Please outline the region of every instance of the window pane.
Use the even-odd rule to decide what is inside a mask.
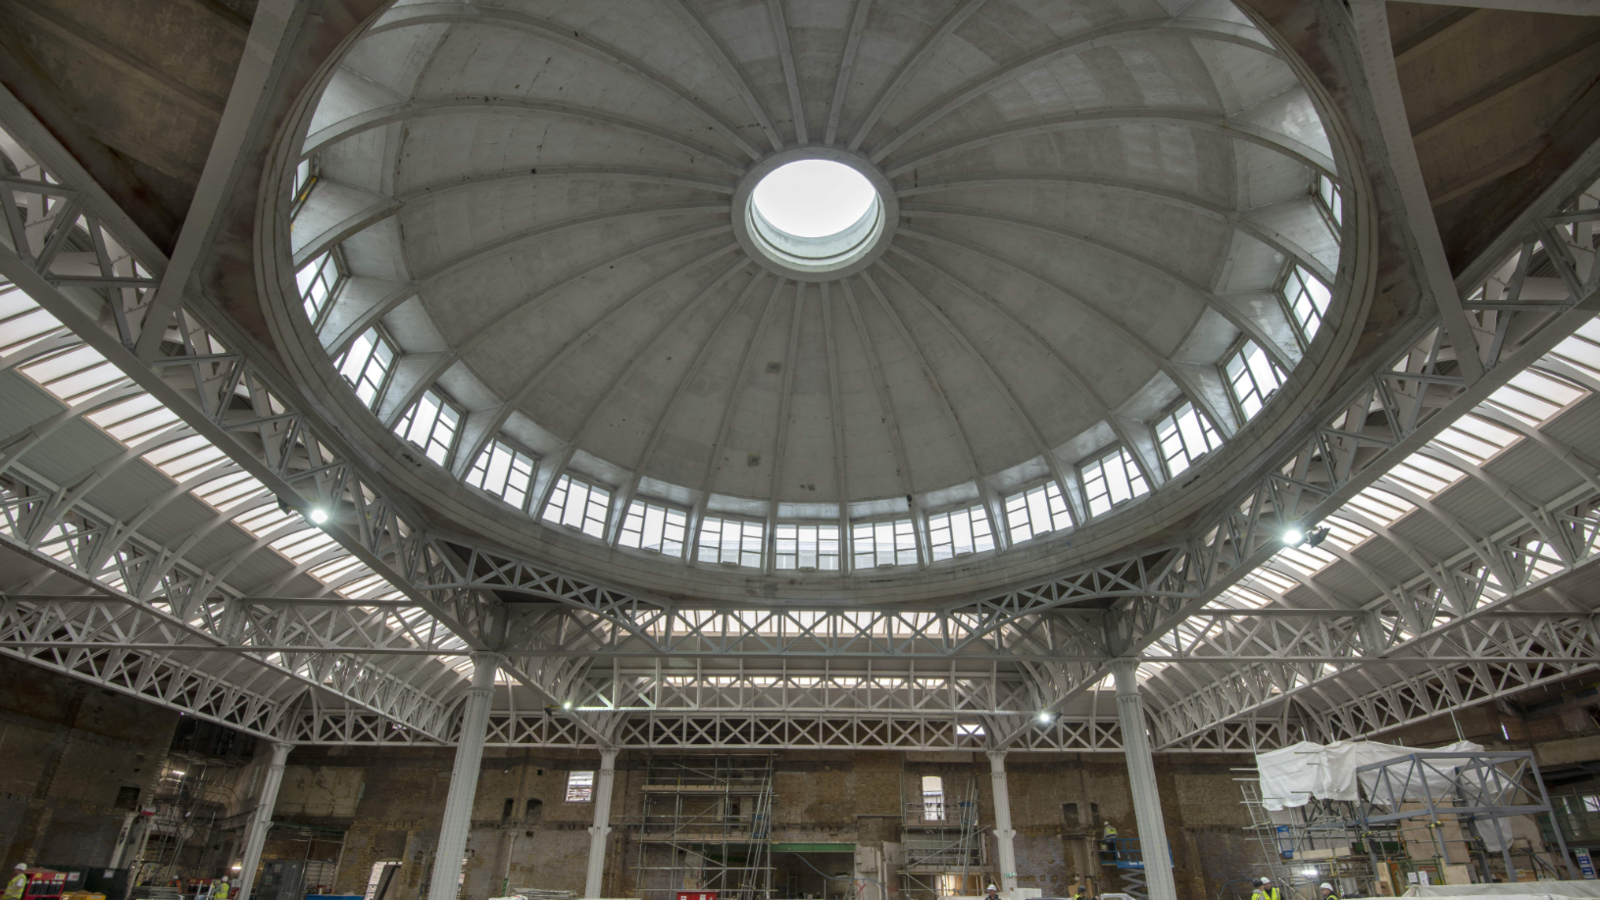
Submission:
[[[764,540],[765,524],[760,522],[706,516],[701,524],[697,554],[698,561],[734,566],[762,568],[762,545]]]
[[[536,461],[532,457],[499,440],[494,440],[479,455],[465,479],[467,484],[481,489],[520,509],[526,508]]]
[[[929,539],[931,558],[936,561],[995,549],[995,542],[986,511],[982,505],[975,505],[966,509],[937,514],[929,517]]]
[[[559,479],[542,514],[543,519],[576,530],[595,538],[603,538],[611,495],[609,490],[563,474]]]
[[[840,567],[840,535],[838,525],[795,524],[778,524],[775,528],[774,536],[775,568],[783,570],[820,571],[838,571]]]
[[[635,499],[631,504],[620,531],[618,541],[619,545],[677,557],[683,556],[687,517],[686,512]]]
[[[1085,494],[1091,516],[1100,515],[1125,502],[1148,493],[1148,487],[1130,452],[1120,446],[1081,468]]]
[[[1056,482],[1051,481],[1008,497],[1006,501],[1006,518],[1013,544],[1054,531],[1071,527],[1072,521],[1065,501]]]
[[[906,565],[916,565],[918,561],[914,523],[908,518],[884,522],[855,524],[851,525],[853,550],[853,568],[860,569]]]

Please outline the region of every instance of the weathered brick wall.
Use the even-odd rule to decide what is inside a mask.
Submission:
[[[178,720],[176,713],[11,659],[0,659],[0,760],[0,861],[6,871],[16,862],[103,865],[110,856],[129,809],[116,806],[123,788],[137,789],[140,800],[148,799],[159,775]]]

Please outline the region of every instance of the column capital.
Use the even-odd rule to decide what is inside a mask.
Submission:
[[[1004,771],[1004,761],[1008,751],[1003,749],[998,750],[986,750],[985,753],[990,761],[992,770],[1003,773]]]
[[[474,666],[474,671],[469,691],[487,691],[492,690],[496,674],[505,657],[498,653],[487,651],[477,651],[468,655]]]
[[[283,765],[285,762],[290,752],[294,749],[296,745],[290,742],[282,741],[274,741],[272,744],[272,764],[277,765]]]
[[[1119,695],[1138,692],[1137,672],[1140,661],[1133,658],[1119,657],[1108,660],[1108,664],[1112,671],[1115,680],[1116,690]]]
[[[604,748],[600,748],[602,770],[612,770],[615,766],[615,761],[620,751],[620,748]]]

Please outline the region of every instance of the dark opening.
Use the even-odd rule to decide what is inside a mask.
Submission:
[[[1076,802],[1062,804],[1062,814],[1065,823],[1069,825],[1081,825],[1078,806]]]
[[[1098,825],[1101,821],[1098,805],[1099,804],[1090,802],[1090,806],[1091,816],[1093,823]]]
[[[542,817],[542,801],[535,798],[529,798],[526,802],[525,821],[532,823],[536,823],[540,821]]]
[[[508,821],[514,816],[516,803],[514,798],[507,797],[504,802],[502,816],[502,821]]]
[[[136,786],[129,786],[125,785],[119,787],[114,808],[121,810],[132,810],[137,807],[140,794],[140,788]]]

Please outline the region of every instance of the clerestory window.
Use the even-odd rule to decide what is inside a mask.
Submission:
[[[1012,495],[1006,498],[1006,517],[1013,545],[1053,531],[1069,528],[1073,525],[1069,508],[1056,482],[1051,481]]]
[[[1195,409],[1191,403],[1186,402],[1156,424],[1156,432],[1162,455],[1169,476],[1175,476],[1188,468],[1200,457],[1222,445],[1222,439],[1208,420]]]
[[[1235,399],[1246,419],[1253,418],[1283,383],[1284,377],[1277,367],[1260,347],[1252,341],[1248,341],[1227,361],[1224,371]]]
[[[836,525],[778,523],[774,530],[774,565],[778,570],[821,571],[838,571],[840,567],[840,528]]]
[[[930,553],[932,560],[937,561],[993,550],[996,546],[993,531],[986,511],[982,505],[975,505],[968,508],[930,515],[928,519]]]
[[[620,530],[618,543],[622,546],[681,558],[684,552],[688,515],[683,511],[636,499],[630,505]]]
[[[910,518],[864,523],[851,523],[852,549],[852,567],[857,570],[919,564],[914,524]]]
[[[338,362],[338,370],[366,406],[372,408],[380,396],[396,355],[394,346],[384,334],[375,327],[369,329],[354,340],[350,348]]]
[[[1132,455],[1125,447],[1118,446],[1080,468],[1090,516],[1099,516],[1117,506],[1148,493],[1149,486]]]
[[[489,493],[520,510],[526,510],[536,463],[534,457],[497,438],[481,451],[465,478],[466,483]]]
[[[762,554],[765,530],[764,522],[707,516],[701,522],[696,558],[701,562],[760,569],[763,564]]]
[[[603,538],[605,525],[608,517],[611,494],[608,489],[563,474],[559,478],[542,513],[544,520],[577,530],[591,537]]]
[[[428,458],[441,466],[445,464],[453,446],[461,415],[451,404],[435,391],[429,390],[411,407],[397,425],[395,431],[397,435],[421,448]]]

